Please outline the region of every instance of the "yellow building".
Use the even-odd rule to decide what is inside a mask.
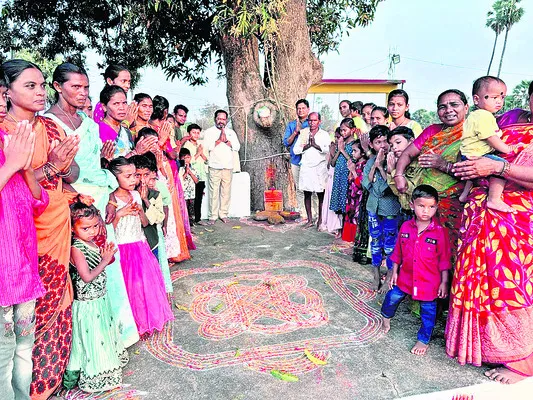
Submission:
[[[341,94],[345,93],[370,94],[383,94],[385,98],[384,105],[387,101],[386,97],[393,89],[403,88],[403,84],[407,81],[403,80],[392,80],[370,79],[323,79],[320,84],[314,85],[309,89],[309,94]]]

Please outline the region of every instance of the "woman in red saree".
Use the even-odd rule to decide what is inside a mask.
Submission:
[[[72,183],[77,179],[79,172],[78,166],[73,160],[78,148],[79,138],[75,136],[66,137],[65,133],[50,119],[35,114],[44,109],[46,98],[45,83],[42,73],[36,65],[23,60],[10,60],[1,65],[7,82],[10,104],[8,115],[0,128],[8,133],[13,133],[19,121],[27,120],[32,124],[35,135],[35,148],[32,164],[38,180],[49,196],[49,207],[34,221],[37,231],[39,266],[39,273],[47,293],[36,301],[36,323],[35,342],[33,352],[33,380],[31,386],[31,399],[48,399],[60,384],[70,353],[72,326],[71,310],[72,296],[72,286],[68,272],[70,252],[70,217],[69,202],[75,195],[64,190],[66,183]]]
[[[457,265],[453,279],[449,315],[446,330],[446,350],[449,357],[456,357],[459,363],[480,366],[482,362],[503,365],[485,372],[489,378],[504,383],[513,383],[533,374],[533,226],[532,222],[533,198],[533,124],[522,118],[523,113],[516,113],[516,119],[505,115],[502,139],[508,144],[522,143],[525,147],[517,154],[506,156],[511,163],[490,160],[484,157],[476,160],[457,163],[453,170],[463,179],[471,179],[495,174],[504,176],[507,180],[503,196],[505,201],[517,210],[517,214],[496,212],[486,208],[487,181],[481,181],[481,185],[473,190],[465,207]],[[530,106],[533,112],[533,101],[530,89]]]

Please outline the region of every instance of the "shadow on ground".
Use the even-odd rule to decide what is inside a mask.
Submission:
[[[381,335],[379,317],[379,300],[369,290],[370,270],[352,262],[348,247],[341,244],[332,247],[333,237],[312,229],[306,230],[298,226],[283,232],[274,232],[233,220],[227,225],[218,221],[214,227],[194,227],[198,248],[191,259],[174,267],[174,311],[176,319],[171,327],[157,337],[130,348],[130,362],[125,371],[124,382],[131,387],[129,398],[156,399],[223,399],[234,400],[259,399],[389,399],[456,388],[485,382],[480,368],[460,366],[444,354],[444,321],[439,321],[427,356],[419,357],[408,352],[415,342],[420,321],[410,313],[408,302],[402,304],[387,336]],[[276,285],[300,285],[298,276],[304,278],[306,288],[282,300],[291,288],[272,295]],[[270,374],[271,369],[293,371],[299,380],[295,382],[279,380]],[[316,366],[304,353],[305,348],[328,364]],[[264,316],[252,323],[238,316],[253,314],[251,308]],[[210,282],[197,294],[193,289],[203,282]],[[231,305],[223,295],[230,292],[234,293]],[[265,295],[275,299],[274,305],[265,304]],[[306,302],[317,302],[309,309],[301,309]],[[211,296],[202,303],[197,300],[202,295]],[[283,315],[281,323],[271,315]],[[281,276],[281,284],[271,280]]]

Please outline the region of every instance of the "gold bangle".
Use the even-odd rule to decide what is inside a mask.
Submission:
[[[118,208],[118,203],[117,203],[113,201],[109,200],[108,203],[109,204],[115,207],[116,208]]]

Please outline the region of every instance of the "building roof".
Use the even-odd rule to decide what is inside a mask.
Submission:
[[[321,84],[356,84],[379,85],[388,84],[395,85],[404,84],[407,80],[399,80],[377,79],[322,79]]]

